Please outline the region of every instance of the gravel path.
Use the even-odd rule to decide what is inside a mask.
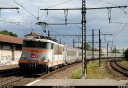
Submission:
[[[15,65],[8,65],[0,66],[0,70],[8,69],[15,68],[19,67],[17,64]]]
[[[71,79],[71,75],[73,71],[74,72],[76,70],[80,69],[82,67],[82,63],[77,63],[77,64],[63,70],[56,73],[52,74],[48,77],[45,79]]]

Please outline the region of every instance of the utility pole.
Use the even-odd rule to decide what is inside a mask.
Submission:
[[[86,4],[85,6],[86,2],[85,1],[87,0],[82,0],[82,13],[81,11],[82,15],[82,62],[83,60],[82,65],[82,75],[80,76],[84,76],[85,72],[85,68],[87,68],[86,62],[85,64],[86,54],[86,45],[84,45],[84,42],[86,44],[86,35],[85,37],[86,33]],[[87,69],[86,70],[86,75],[87,73]],[[85,67],[85,65],[86,65],[86,66]]]
[[[108,47],[109,45],[107,41],[107,43],[107,60],[108,58]]]
[[[92,29],[92,59],[94,59],[94,29]]]
[[[116,44],[115,46],[115,60],[116,58],[116,51],[117,53]]]
[[[99,66],[100,68],[101,60],[101,43],[100,32],[100,28],[99,31]]]
[[[73,47],[75,47],[75,40],[73,38]]]
[[[123,49],[123,54],[124,52],[124,47]]]

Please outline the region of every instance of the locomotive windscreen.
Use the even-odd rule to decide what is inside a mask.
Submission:
[[[29,40],[24,40],[23,43],[22,47],[23,45],[23,47],[36,48],[40,48],[49,49],[53,49],[53,44],[48,42],[34,41],[31,40],[27,41]]]

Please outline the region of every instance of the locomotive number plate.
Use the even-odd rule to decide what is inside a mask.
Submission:
[[[38,63],[40,61],[34,60],[28,60],[28,63]]]

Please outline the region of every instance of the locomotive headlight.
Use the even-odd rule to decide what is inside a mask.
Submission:
[[[23,58],[25,58],[25,55],[22,55]]]
[[[43,60],[48,60],[48,57],[46,56],[44,56],[42,60],[45,61]]]
[[[25,55],[22,55],[22,58],[25,59]]]
[[[46,60],[48,58],[45,56],[44,55],[43,60]]]

